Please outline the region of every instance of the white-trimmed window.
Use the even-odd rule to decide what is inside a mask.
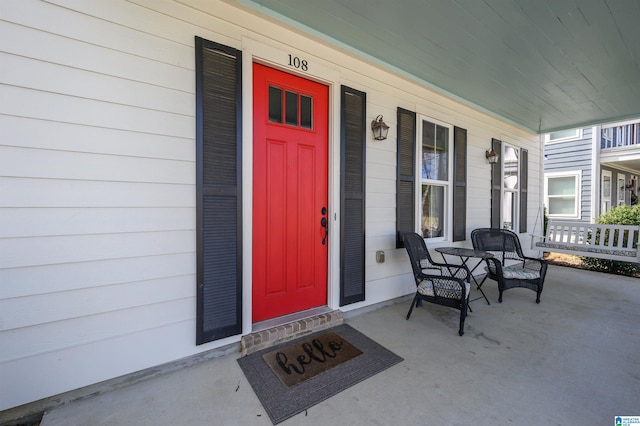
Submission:
[[[603,214],[607,212],[611,209],[612,189],[612,175],[611,171],[603,170],[601,178],[601,210],[600,214]]]
[[[398,107],[397,139],[396,222],[396,248],[404,247],[402,237],[405,232],[416,232],[433,240],[464,241],[466,237],[467,169],[467,130],[423,116],[419,116],[414,112]]]
[[[550,173],[545,174],[545,195],[548,212],[549,217],[562,218],[580,218],[580,193],[581,171],[568,172]]]
[[[491,210],[490,227],[495,228],[504,228],[519,233],[527,232],[528,212],[528,150],[511,146],[498,139],[492,138],[491,143],[491,149],[501,153],[498,163],[491,166]]]
[[[518,148],[508,145],[500,140],[491,138],[491,149],[501,153],[497,163],[491,167],[491,227],[509,229],[515,232],[522,233],[527,232],[527,224],[529,189],[529,150],[522,148]]]
[[[416,192],[420,198],[417,203],[419,211],[418,218],[420,231],[425,238],[437,238],[446,239],[449,235],[451,213],[450,200],[450,182],[452,178],[453,126],[422,116],[419,121],[418,132],[418,138],[420,142],[418,149],[420,190]]]
[[[582,134],[582,129],[581,128],[577,129],[573,129],[558,131],[545,134],[545,143],[549,144],[554,143],[575,140],[581,139],[583,135]]]
[[[617,197],[618,201],[617,202],[617,206],[621,206],[626,204],[626,198],[625,200],[626,190],[626,176],[623,174],[618,174],[617,177]]]

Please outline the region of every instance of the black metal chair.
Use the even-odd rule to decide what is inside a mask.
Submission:
[[[485,259],[487,277],[498,282],[499,296],[498,302],[502,302],[503,292],[508,289],[518,287],[527,288],[536,292],[536,303],[539,303],[548,265],[544,259],[524,256],[518,236],[513,232],[505,229],[487,228],[480,228],[472,231],[471,236],[474,249],[491,252],[495,257]]]
[[[450,265],[433,261],[430,256],[423,237],[416,233],[404,233],[402,236],[411,264],[417,288],[416,293],[411,303],[406,319],[410,318],[413,308],[418,306],[424,301],[454,308],[460,310],[459,331],[461,337],[464,333],[464,324],[467,314],[470,285],[470,274],[467,267],[460,265]]]

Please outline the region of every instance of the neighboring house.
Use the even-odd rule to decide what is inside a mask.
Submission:
[[[545,186],[544,192],[545,206],[550,219],[565,220],[592,222],[599,216],[616,206],[637,204],[638,176],[640,176],[640,120],[556,132],[545,135],[544,162]]]
[[[292,313],[363,309],[416,291],[406,253],[399,246],[398,231],[421,231],[431,248],[450,245],[470,247],[469,233],[477,227],[508,227],[519,233],[525,248],[542,206],[542,146],[537,135],[435,91],[406,77],[246,8],[217,0],[139,1],[2,2],[0,100],[0,410],[234,344],[269,321],[281,325]],[[380,114],[390,128],[387,140],[373,139],[370,124]],[[500,154],[497,164],[489,164],[484,153],[492,148]]]

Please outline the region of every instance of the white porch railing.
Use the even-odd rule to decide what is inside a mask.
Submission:
[[[600,149],[606,149],[636,145],[640,146],[640,122],[635,123],[604,128],[601,131],[601,140]]]

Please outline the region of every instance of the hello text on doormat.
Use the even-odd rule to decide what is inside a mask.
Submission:
[[[352,345],[343,338],[332,332],[329,332],[267,353],[261,356],[267,364],[284,385],[288,387],[296,385],[336,366],[362,354],[360,350]]]

